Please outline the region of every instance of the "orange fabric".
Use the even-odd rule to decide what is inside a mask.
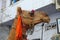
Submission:
[[[18,16],[16,28],[16,40],[19,40],[17,39],[22,38],[22,23],[21,16]]]

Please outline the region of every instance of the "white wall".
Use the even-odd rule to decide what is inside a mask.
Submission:
[[[16,14],[16,9],[18,6],[22,8],[23,10],[27,10],[31,11],[33,8],[35,10],[39,8],[43,7],[52,3],[52,0],[43,0],[45,1],[39,0],[22,0],[18,2],[13,5],[9,6],[9,2],[11,1],[7,0],[7,1],[6,5],[7,3],[6,8],[7,6],[5,13],[5,14],[10,15],[11,18],[7,17],[9,18],[5,17],[3,20],[3,22],[5,22],[14,18]]]

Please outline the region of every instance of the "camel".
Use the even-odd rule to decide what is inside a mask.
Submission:
[[[22,19],[23,27],[24,25],[22,32],[23,30],[23,36],[22,40],[26,40],[27,35],[26,34],[29,29],[31,31],[32,28],[34,31],[34,28],[36,24],[44,22],[45,23],[49,23],[50,21],[50,19],[46,12],[42,11],[32,11],[34,12],[23,10],[19,7],[17,7],[17,15],[16,16],[13,24],[9,35],[8,40],[15,40],[15,36],[16,32],[15,34],[16,30],[16,26],[17,16],[20,15]],[[33,33],[33,31],[31,32]]]

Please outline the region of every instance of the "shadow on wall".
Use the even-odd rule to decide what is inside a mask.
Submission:
[[[41,40],[39,39],[31,39],[34,40]]]
[[[14,19],[11,20],[0,24],[0,26],[12,26]]]
[[[60,12],[56,10],[56,6],[53,4],[49,4],[51,5],[48,5],[44,7],[38,9],[35,11],[43,11],[47,12],[48,15],[54,14]]]
[[[9,34],[9,30],[8,26],[0,26],[0,40],[7,40]]]

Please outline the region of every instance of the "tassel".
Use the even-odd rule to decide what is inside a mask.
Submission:
[[[21,16],[18,16],[18,18],[16,28],[16,40],[18,40],[22,38],[22,23]]]

